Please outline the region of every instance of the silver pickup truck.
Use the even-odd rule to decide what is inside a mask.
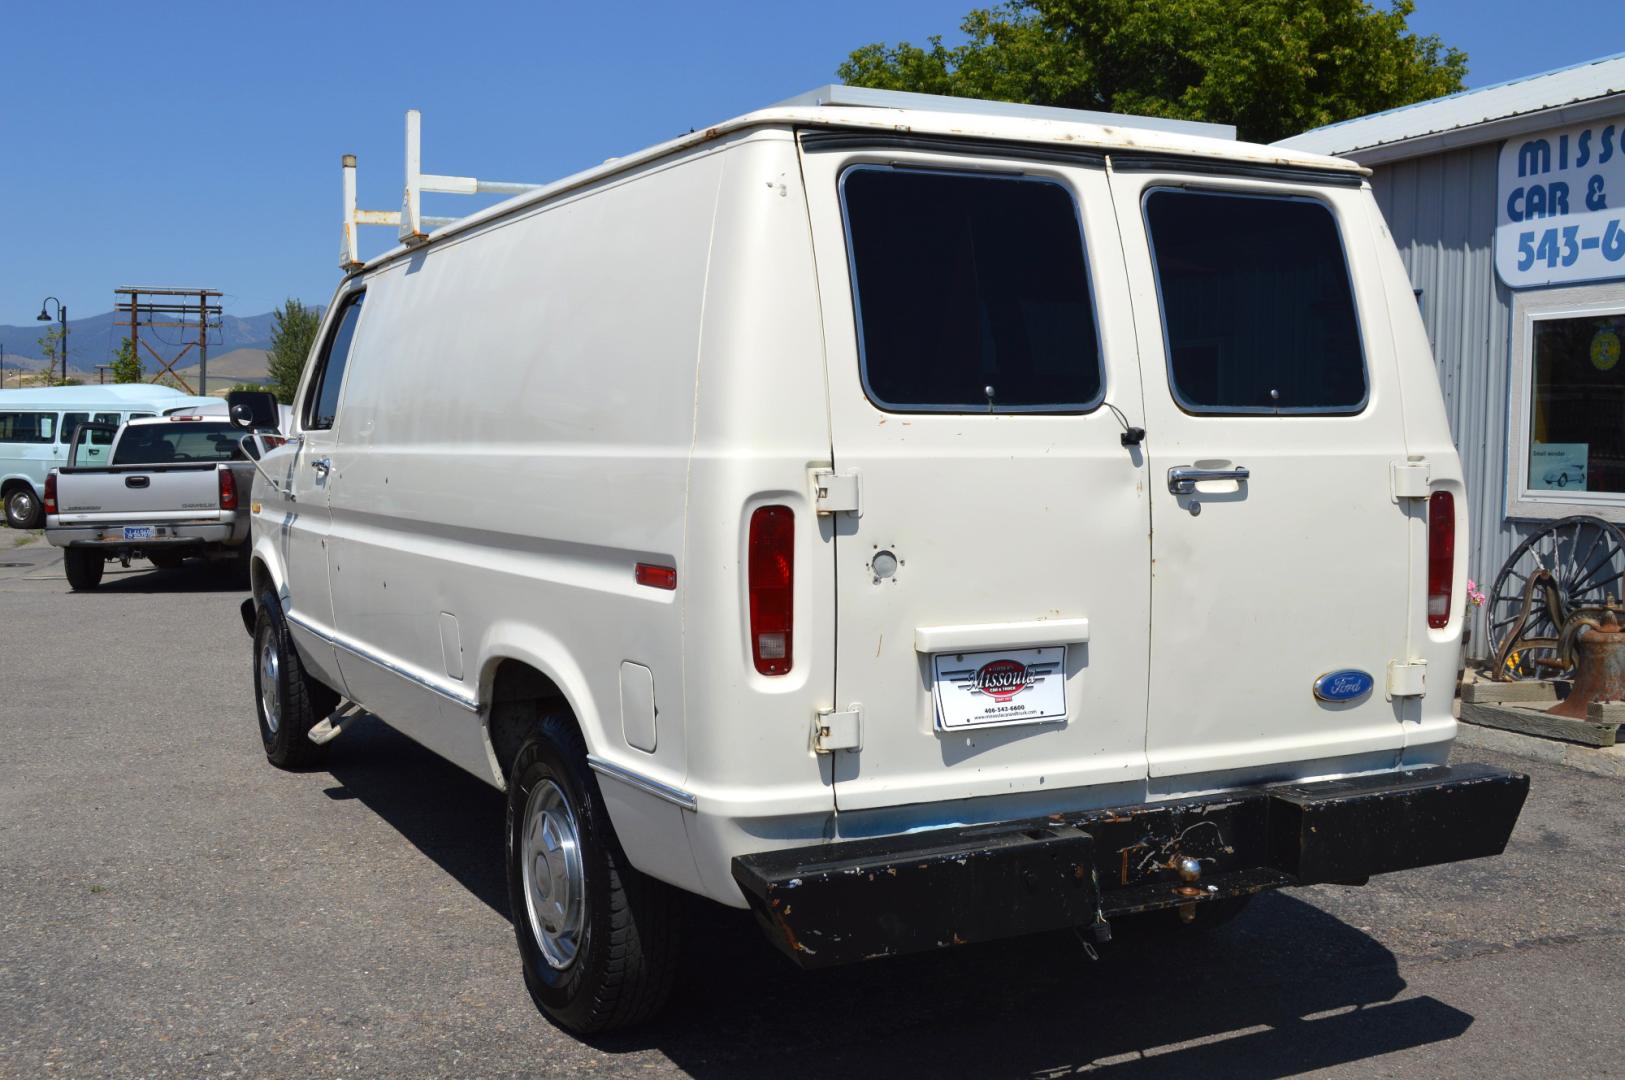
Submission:
[[[132,558],[145,558],[161,569],[176,567],[189,555],[247,566],[249,519],[246,501],[252,487],[253,465],[240,446],[245,435],[226,421],[191,415],[132,420],[123,426],[84,424],[77,431],[69,464],[48,474],[45,489],[46,535],[49,543],[63,548],[66,576],[74,591],[93,589],[100,583],[107,560],[117,560],[127,567]],[[106,465],[78,466],[78,447],[112,441]]]

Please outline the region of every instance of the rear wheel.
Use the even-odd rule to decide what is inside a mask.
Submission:
[[[87,591],[95,589],[102,580],[105,567],[105,558],[100,550],[92,548],[79,548],[69,547],[64,550],[64,563],[67,580],[74,591]]]
[[[561,1026],[582,1034],[628,1027],[651,1018],[665,1003],[672,988],[679,931],[678,896],[670,887],[643,875],[630,865],[612,830],[580,735],[566,716],[544,717],[536,734],[521,747],[510,774],[507,831],[510,904],[527,987],[539,1008]]]
[[[4,507],[7,526],[16,529],[30,529],[39,528],[43,523],[42,507],[38,498],[30,487],[25,484],[13,489],[4,496]]]
[[[308,740],[310,729],[333,712],[338,703],[338,694],[306,671],[290,637],[285,620],[275,596],[269,593],[260,597],[254,642],[256,700],[260,733],[268,761],[281,768],[293,769],[311,766],[322,756],[323,747]]]

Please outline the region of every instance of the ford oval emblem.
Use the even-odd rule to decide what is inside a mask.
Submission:
[[[1370,693],[1374,685],[1374,679],[1368,672],[1352,669],[1329,671],[1316,679],[1313,685],[1314,696],[1321,701],[1337,703],[1354,701]]]

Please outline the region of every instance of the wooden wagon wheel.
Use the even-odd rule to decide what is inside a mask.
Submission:
[[[1557,657],[1556,643],[1568,618],[1580,607],[1601,607],[1609,598],[1620,599],[1625,568],[1625,535],[1617,526],[1596,517],[1581,515],[1561,519],[1525,539],[1502,566],[1486,604],[1486,624],[1490,656],[1501,656],[1512,634],[1520,639],[1504,666],[1503,678],[1550,677],[1561,673],[1549,666],[1535,663],[1538,659],[1552,660]],[[1544,569],[1551,579],[1535,589],[1528,588],[1535,573]]]

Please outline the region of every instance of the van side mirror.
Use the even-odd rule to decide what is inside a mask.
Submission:
[[[238,390],[230,392],[227,396],[230,421],[236,427],[245,431],[279,431],[280,414],[275,395],[266,391],[248,391]]]

